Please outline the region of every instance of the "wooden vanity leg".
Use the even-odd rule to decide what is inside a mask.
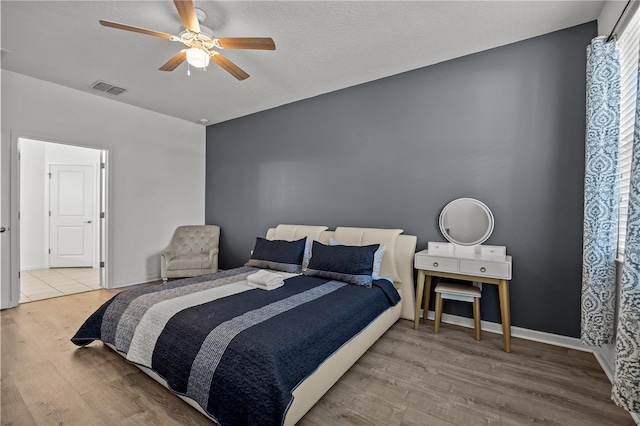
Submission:
[[[499,280],[499,293],[501,316],[503,332],[504,350],[505,352],[510,353],[511,351],[511,330],[510,307],[508,281],[504,280]]]
[[[431,287],[432,276],[430,275],[426,275],[425,286],[423,298],[424,298],[423,305],[424,314],[423,315],[423,319],[426,321],[428,317],[428,313],[430,297]]]
[[[425,281],[425,274],[423,270],[418,270],[418,276],[417,281],[415,310],[414,323],[414,329],[418,329],[419,325],[421,304],[423,297],[423,293]]]

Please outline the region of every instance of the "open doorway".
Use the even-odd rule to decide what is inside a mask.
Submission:
[[[20,238],[20,303],[100,289],[105,281],[102,271],[104,247],[105,175],[106,151],[24,138],[18,138],[20,179],[19,177],[20,206],[19,210]]]

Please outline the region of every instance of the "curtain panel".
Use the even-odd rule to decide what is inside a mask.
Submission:
[[[640,89],[636,105],[629,202],[628,223],[621,281],[615,350],[614,379],[612,398],[616,404],[631,412],[640,412]],[[640,71],[638,77],[638,83],[640,88]]]
[[[619,56],[615,41],[607,43],[605,37],[596,37],[587,48],[587,66],[585,178],[582,289],[581,312],[581,339],[584,344],[598,346],[612,342],[614,334],[614,319],[616,284],[616,263],[619,192],[619,167],[620,71]]]

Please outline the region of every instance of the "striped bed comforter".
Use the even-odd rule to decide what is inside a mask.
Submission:
[[[97,339],[113,345],[131,362],[150,368],[164,378],[172,392],[190,397],[222,425],[281,425],[288,409],[293,400],[292,391],[325,360],[382,313],[399,302],[400,296],[388,280],[376,280],[371,288],[309,276],[297,276],[286,280],[285,285],[275,290],[267,291],[251,288],[245,278],[258,270],[248,266],[205,276],[174,281],[160,285],[140,287],[119,293],[90,316],[71,340],[82,347]]]

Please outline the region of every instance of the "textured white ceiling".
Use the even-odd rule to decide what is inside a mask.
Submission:
[[[158,71],[159,67],[181,48],[181,44],[145,35],[103,27],[97,21],[103,19],[174,34],[179,34],[181,23],[172,1],[13,1],[1,0],[1,48],[11,51],[2,59],[2,68],[194,122],[204,118],[212,124],[355,85],[580,24],[597,19],[605,1],[236,1],[195,1],[196,6],[207,12],[206,26],[214,30],[217,37],[271,37],[276,41],[277,51],[226,50],[222,53],[252,76],[240,82],[212,63],[205,72],[194,70],[187,76],[185,63],[170,73]],[[118,97],[94,91],[88,86],[99,79],[130,89]]]

